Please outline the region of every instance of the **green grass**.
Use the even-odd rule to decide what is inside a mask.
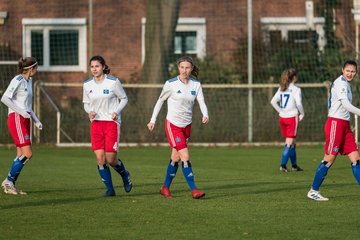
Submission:
[[[172,186],[173,199],[165,199],[159,193],[159,189],[162,184],[170,153],[170,148],[122,148],[119,154],[131,172],[134,185],[133,191],[129,194],[124,193],[120,177],[112,170],[113,179],[116,186],[117,196],[112,198],[103,198],[104,188],[97,171],[93,154],[89,148],[55,148],[35,147],[33,159],[25,166],[17,184],[19,188],[27,192],[28,196],[10,196],[0,192],[0,239],[359,239],[360,233],[357,221],[360,217],[359,206],[360,196],[359,187],[353,178],[349,161],[344,157],[339,157],[330,171],[321,189],[323,194],[330,198],[330,202],[315,202],[306,198],[306,194],[310,187],[315,170],[322,156],[322,147],[303,147],[297,149],[299,164],[306,171],[298,172],[280,173],[278,169],[282,147],[226,148],[191,148],[190,152],[197,186],[208,194],[201,200],[192,199],[180,169]],[[16,150],[2,148],[0,152],[0,179],[5,178]]]

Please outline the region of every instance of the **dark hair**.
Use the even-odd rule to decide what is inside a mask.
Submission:
[[[289,84],[295,79],[293,78],[297,76],[297,73],[295,69],[294,68],[291,68],[284,70],[282,74],[281,73],[280,84],[280,89],[281,91],[285,91],[288,88]]]
[[[37,60],[33,57],[26,57],[24,58],[20,58],[18,62],[18,73],[21,74],[28,71],[33,68],[36,68],[38,65]]]
[[[177,61],[177,65],[178,65],[182,62],[188,62],[192,65],[193,69],[191,73],[191,75],[193,75],[196,79],[199,73],[199,69],[194,63],[193,59],[189,56],[184,56],[180,58]]]
[[[104,58],[103,57],[99,55],[96,55],[92,57],[89,62],[89,67],[92,61],[97,61],[104,67],[103,71],[105,74],[109,74],[110,73],[110,69],[106,63]]]
[[[351,60],[349,60],[345,61],[345,63],[343,64],[343,68],[344,68],[348,65],[352,65],[355,66],[355,67],[357,71],[357,63],[355,61]]]

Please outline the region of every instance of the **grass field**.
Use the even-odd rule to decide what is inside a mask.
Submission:
[[[360,239],[360,233],[358,224],[360,195],[359,187],[353,178],[349,161],[344,157],[340,157],[330,171],[321,189],[323,194],[331,200],[327,202],[315,202],[306,198],[316,168],[322,156],[322,147],[297,147],[299,165],[306,171],[298,172],[280,173],[278,169],[281,147],[227,148],[191,148],[192,163],[198,187],[207,193],[203,200],[193,200],[180,170],[172,186],[173,199],[165,199],[159,193],[159,189],[162,184],[170,152],[169,148],[122,148],[120,155],[131,172],[134,185],[133,191],[128,194],[124,193],[120,177],[112,170],[112,174],[117,193],[115,198],[103,198],[104,188],[98,174],[92,152],[86,148],[56,148],[34,147],[34,158],[25,166],[17,184],[19,188],[27,192],[28,196],[10,196],[0,192],[0,239]],[[15,150],[2,147],[0,153],[0,179],[6,177]]]

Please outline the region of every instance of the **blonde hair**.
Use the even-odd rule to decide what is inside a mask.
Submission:
[[[295,69],[294,68],[290,68],[285,70],[284,70],[281,75],[280,82],[280,89],[281,91],[285,91],[288,87],[290,83],[294,81],[294,79],[297,75],[297,73]]]

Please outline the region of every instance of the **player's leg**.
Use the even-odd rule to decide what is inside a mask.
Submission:
[[[325,135],[326,139],[324,150],[324,158],[320,163],[315,173],[314,179],[310,190],[307,196],[312,199],[320,201],[327,201],[328,199],[320,195],[319,189],[323,182],[330,168],[333,164],[336,158],[337,154],[343,152],[344,132],[346,127],[346,123],[342,121],[330,118],[326,122],[324,128]]]
[[[344,143],[344,154],[347,154],[348,157],[351,162],[352,171],[355,178],[359,185],[360,185],[360,156],[358,151],[357,146],[354,135],[350,128],[350,124],[347,129],[347,130]]]
[[[172,149],[170,160],[170,161],[167,167],[164,183],[160,190],[160,192],[164,197],[168,198],[172,198],[172,196],[169,189],[172,182],[176,175],[178,168],[178,164],[180,160],[180,158],[179,154],[175,148],[176,146],[176,142],[175,140],[178,133],[182,131],[177,127],[166,120],[164,125],[165,129],[165,131],[169,144]]]
[[[95,150],[94,152],[96,157],[98,169],[99,174],[107,190],[104,196],[115,196],[115,191],[113,186],[111,174],[110,169],[107,165],[106,162],[105,158],[105,154],[104,150],[100,149],[101,150]]]
[[[358,151],[351,152],[353,153],[348,154],[348,156],[351,162],[352,170],[354,176],[359,185],[360,185],[360,157]]]
[[[132,182],[131,180],[129,171],[125,168],[125,164],[121,160],[117,158],[117,153],[119,149],[120,131],[120,125],[115,122],[107,122],[107,125],[105,135],[105,144],[106,160],[113,168],[117,173],[119,173],[122,179],[124,187],[126,193],[130,192],[132,188]]]
[[[290,146],[289,153],[290,160],[292,165],[292,171],[303,171],[303,169],[299,167],[297,163],[296,144],[296,140],[298,125],[298,117],[296,117],[292,120],[291,125],[292,125],[291,128],[293,131],[293,137],[290,137],[286,139],[290,140],[285,143],[289,146]]]
[[[194,179],[194,175],[190,159],[188,148],[187,147],[178,150],[182,163],[182,169],[183,175],[187,182],[192,194],[193,198],[197,199],[201,198],[205,196],[205,193],[197,189]]]
[[[281,158],[280,171],[285,172],[287,172],[287,163],[290,156],[290,147],[292,143],[293,139],[293,130],[291,129],[290,118],[281,118],[280,116],[279,121],[281,132],[284,139],[285,137],[285,144],[282,153]]]
[[[172,198],[172,196],[170,192],[170,187],[172,182],[176,175],[178,169],[178,165],[180,160],[180,157],[176,149],[173,148],[172,151],[169,164],[168,164],[165,177],[164,183],[160,190],[160,192],[164,197],[168,198]]]
[[[1,186],[3,187],[5,193],[10,194],[27,194],[20,190],[15,187],[15,183],[19,176],[24,166],[27,162],[32,156],[32,152],[30,134],[30,119],[27,119],[16,113],[13,113],[9,115],[7,123],[8,124],[8,128],[16,146],[17,146],[17,156],[14,160],[10,169],[8,175],[4,181],[3,181]]]
[[[93,121],[91,124],[90,132],[91,136],[91,141],[92,149],[96,157],[98,171],[101,178],[107,190],[104,196],[115,196],[115,192],[113,186],[110,169],[109,168],[106,163],[105,152],[105,137],[103,132],[104,126],[104,122],[102,121]]]

